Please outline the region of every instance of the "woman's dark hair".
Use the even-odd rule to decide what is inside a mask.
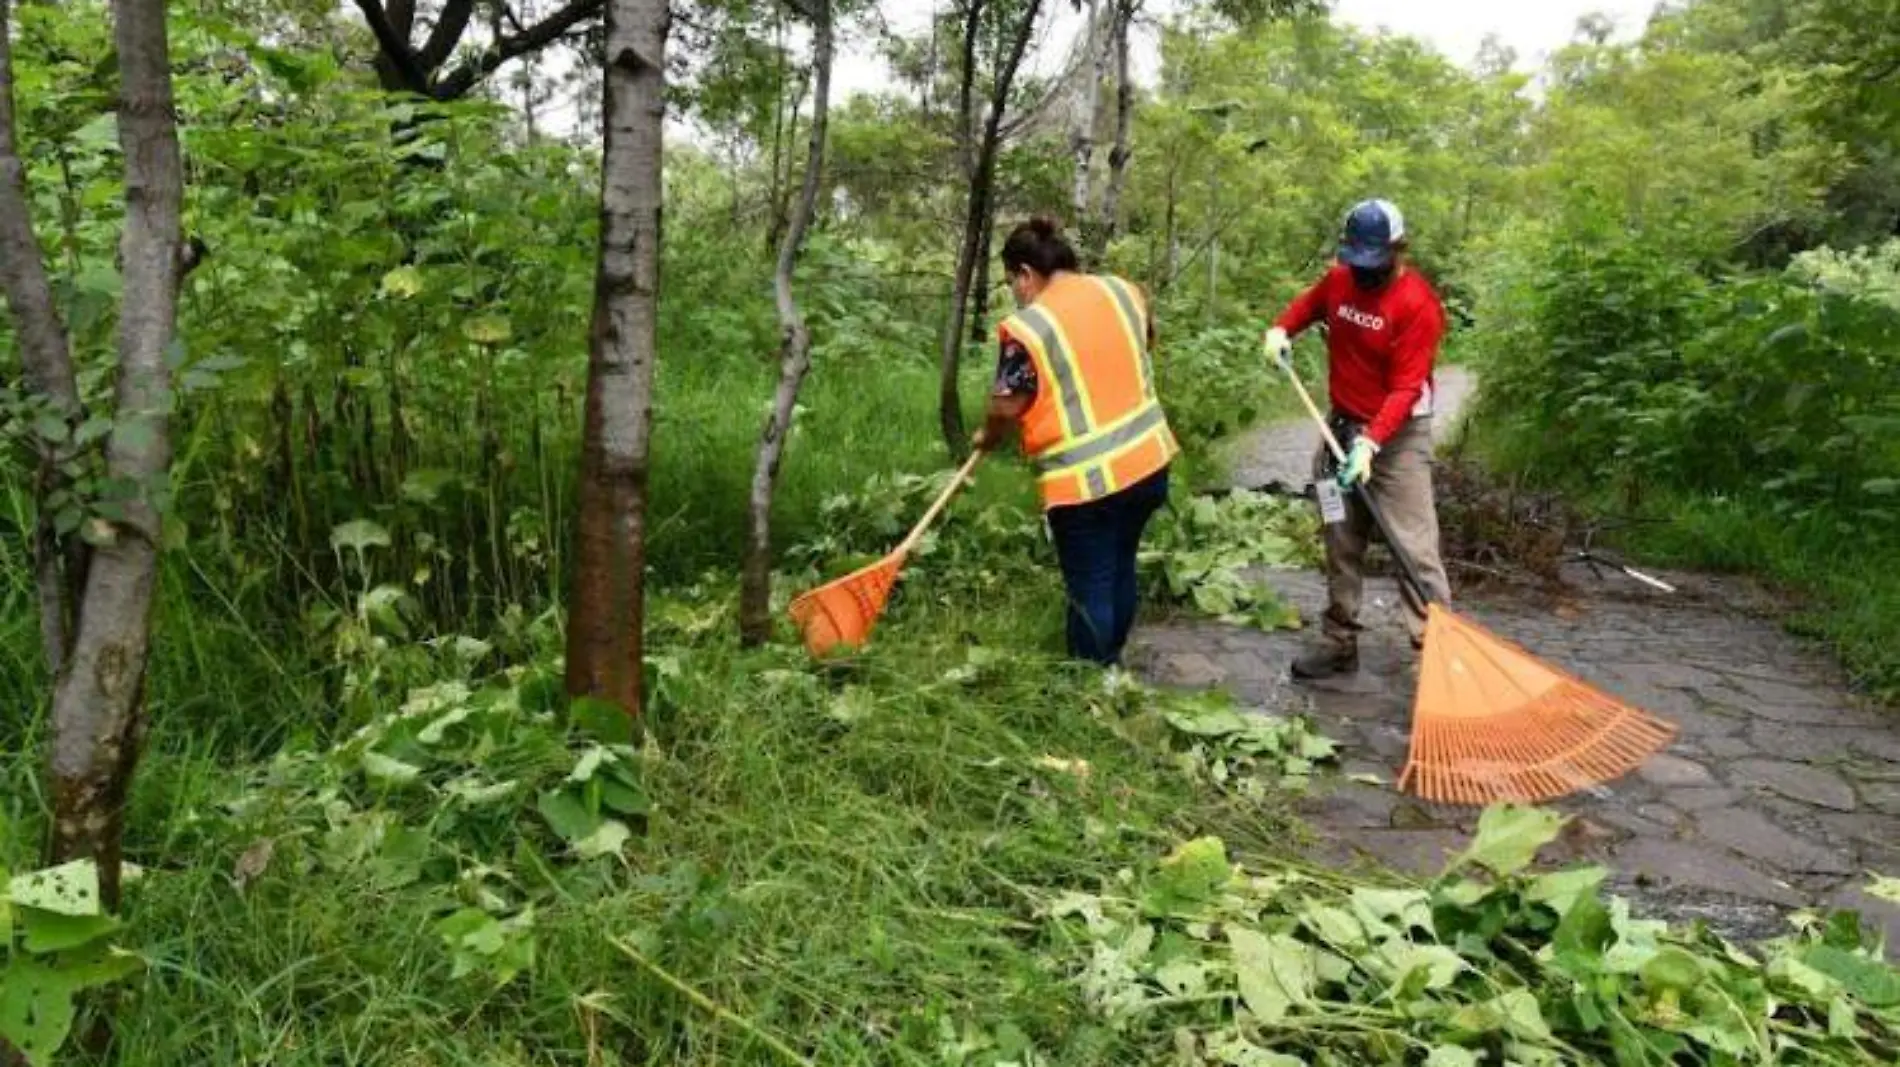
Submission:
[[[1009,235],[1002,249],[1001,258],[1006,271],[1013,274],[1027,267],[1046,277],[1061,271],[1079,271],[1079,259],[1075,250],[1061,234],[1058,223],[1050,217],[1038,215],[1016,226]]]

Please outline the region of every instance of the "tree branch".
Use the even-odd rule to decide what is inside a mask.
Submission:
[[[438,82],[429,93],[439,100],[456,99],[466,94],[483,78],[510,60],[541,49],[561,38],[576,25],[600,14],[603,8],[603,0],[572,0],[568,4],[523,32],[502,38],[479,56],[462,65]]]
[[[405,33],[401,33],[391,22],[378,0],[355,0],[377,42],[381,52],[403,83],[403,87],[413,92],[424,94],[429,92],[429,75],[410,46]]]
[[[446,62],[462,39],[471,20],[474,8],[473,0],[446,0],[439,16],[418,56],[418,60],[423,69],[431,75]]]

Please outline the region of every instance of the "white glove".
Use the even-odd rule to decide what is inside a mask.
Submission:
[[[1269,329],[1264,336],[1264,348],[1284,369],[1292,369],[1292,342],[1286,331],[1276,326]]]

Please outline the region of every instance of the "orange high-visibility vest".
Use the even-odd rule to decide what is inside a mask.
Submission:
[[[1022,448],[1036,470],[1045,509],[1091,502],[1126,488],[1164,468],[1180,451],[1156,395],[1147,342],[1148,322],[1145,302],[1135,287],[1113,275],[1064,274],[1051,281],[1035,302],[1006,319],[999,328],[1001,338],[1018,342],[1029,351],[1040,383],[1036,395],[1021,421]]]

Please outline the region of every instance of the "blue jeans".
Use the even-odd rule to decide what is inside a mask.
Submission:
[[[1164,468],[1152,476],[1107,497],[1084,504],[1051,509],[1047,515],[1068,597],[1067,638],[1070,656],[1104,665],[1117,664],[1132,627],[1137,607],[1137,554],[1144,527],[1168,497],[1168,470]]]

